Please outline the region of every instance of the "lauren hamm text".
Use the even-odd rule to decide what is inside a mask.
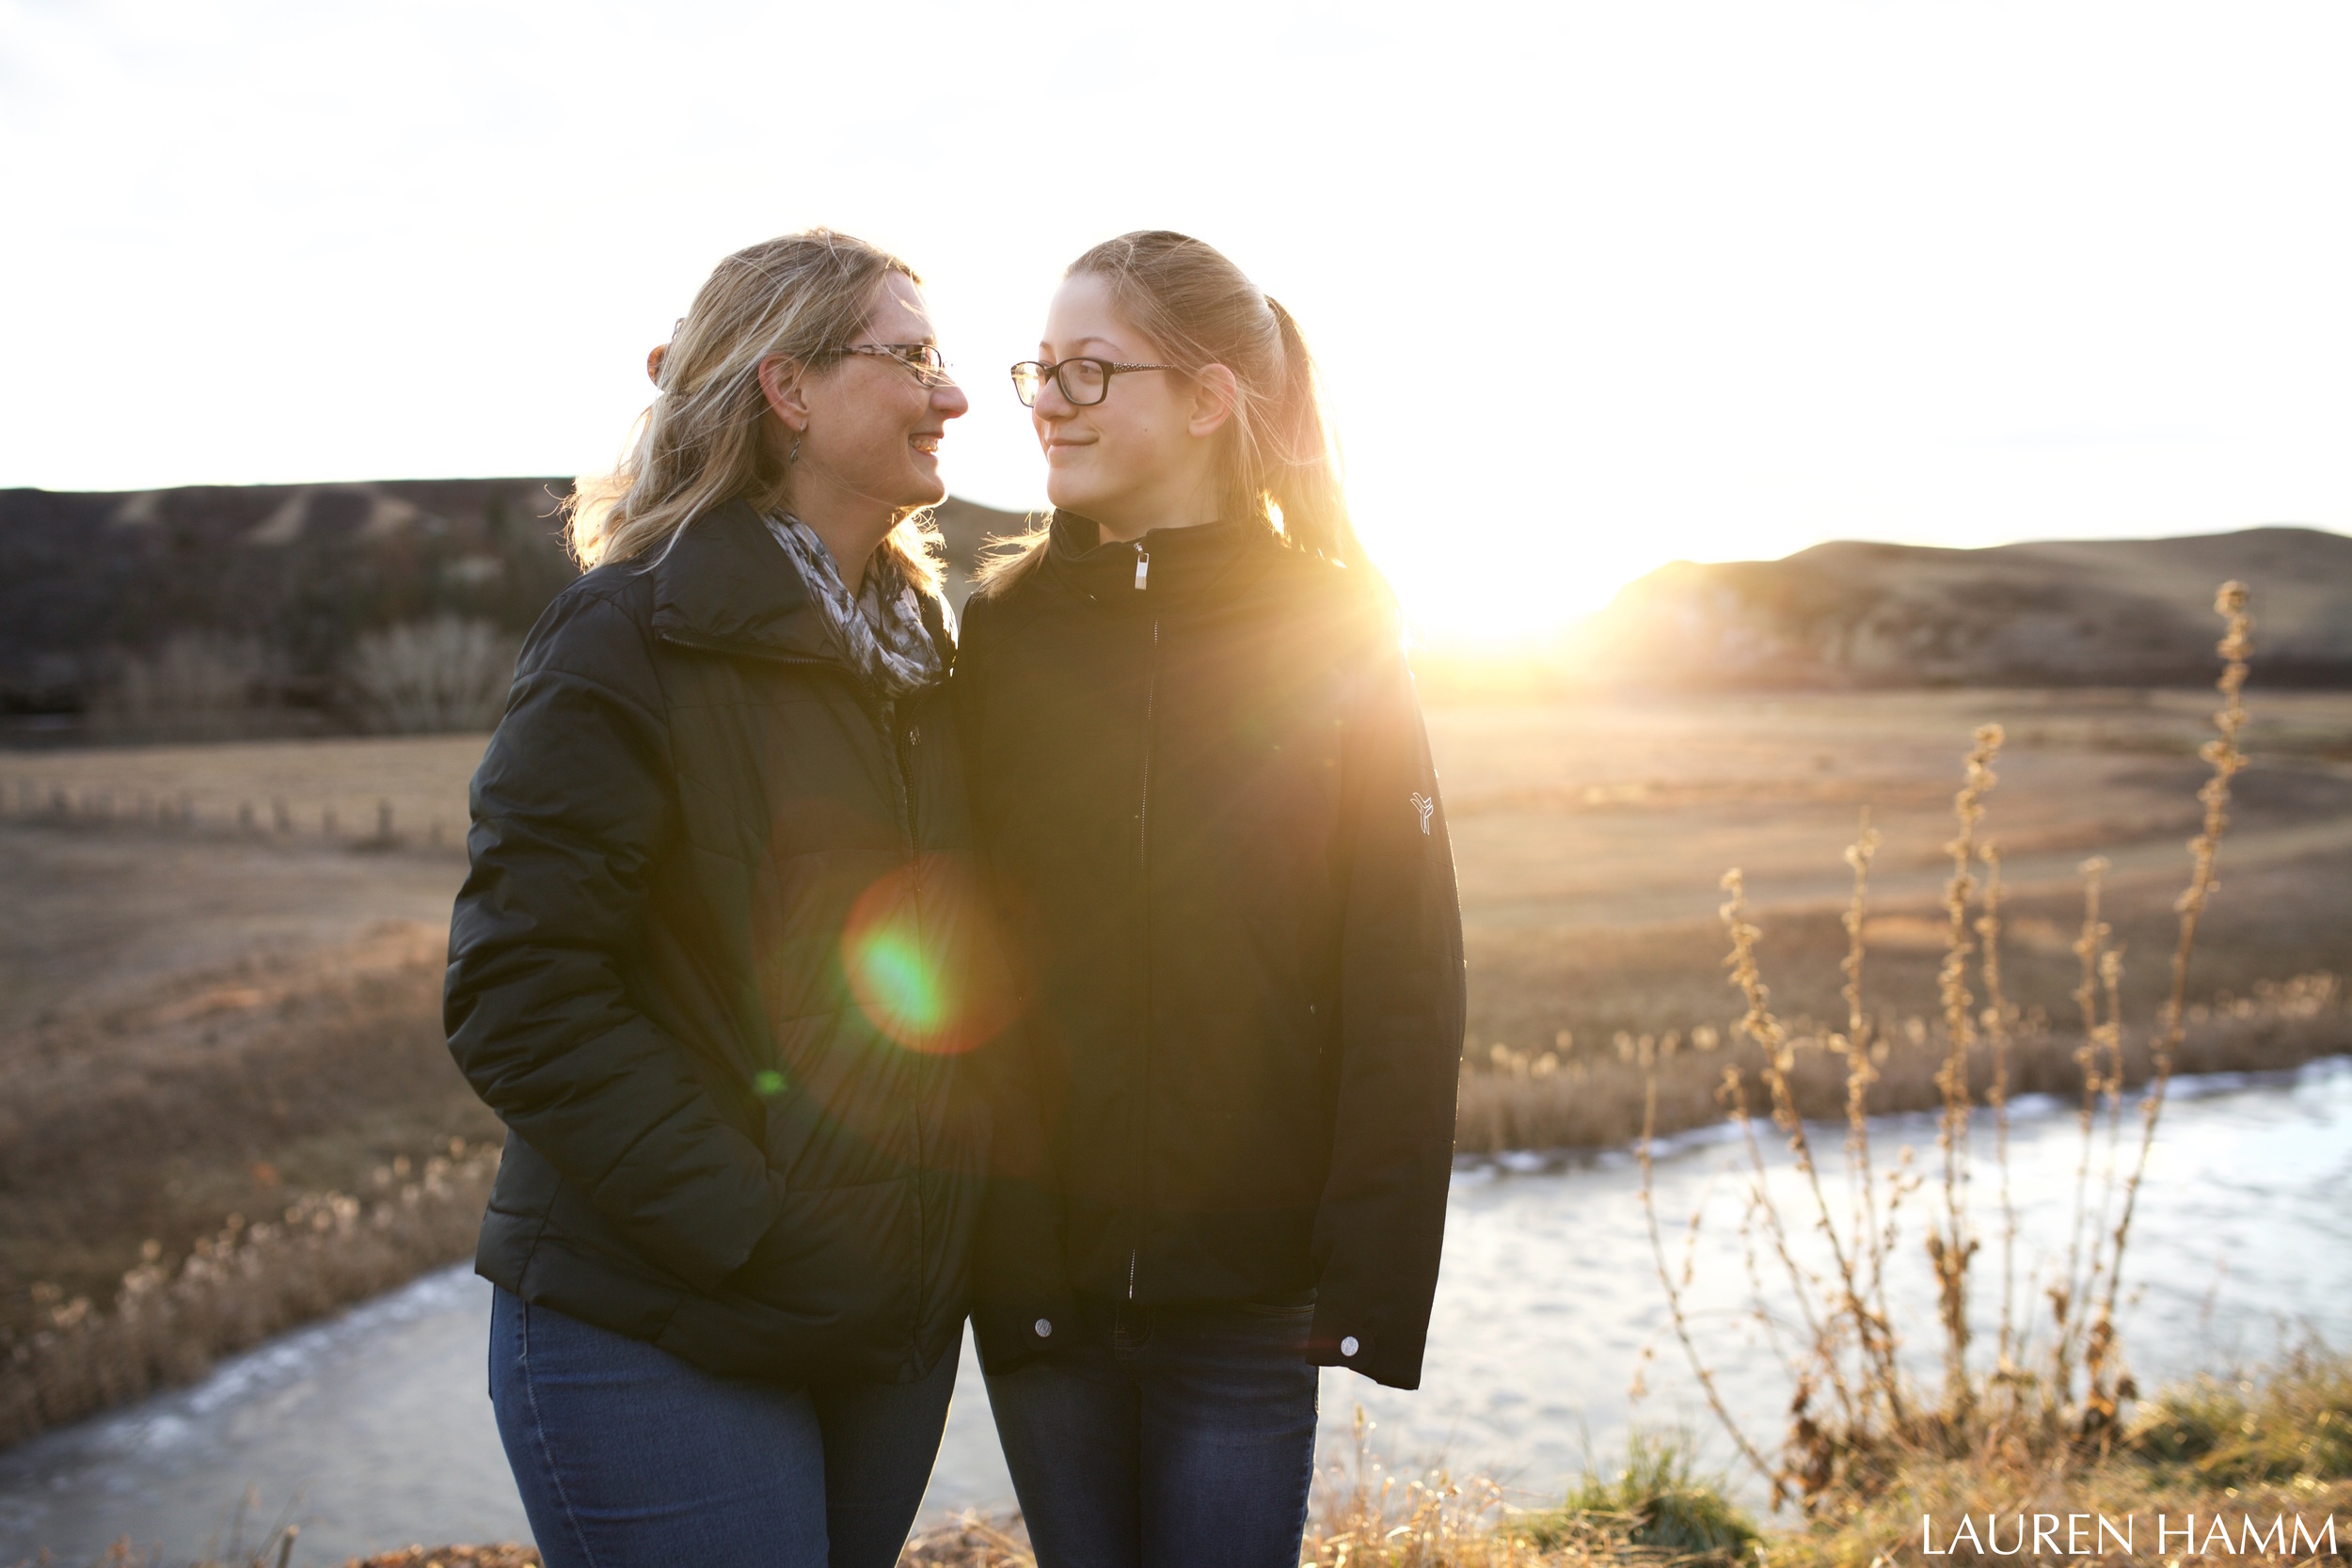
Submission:
[[[1922,1514],[1922,1555],[1947,1556],[1963,1546],[1981,1555],[2079,1558],[2113,1547],[2133,1554],[2137,1517],[2084,1513],[1963,1515],[1947,1529],[1931,1515]],[[2154,1517],[2154,1553],[2174,1549],[2209,1555],[2295,1554],[2334,1554],[2338,1551],[2332,1514],[2312,1525],[2298,1514],[2273,1514],[2266,1522],[2240,1513],[2233,1528],[2229,1514],[2205,1514],[2202,1528],[2195,1513],[2174,1519],[2161,1513]]]

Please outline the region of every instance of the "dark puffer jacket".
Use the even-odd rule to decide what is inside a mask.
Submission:
[[[1143,1304],[1317,1300],[1309,1354],[1403,1387],[1417,1386],[1443,1233],[1465,1000],[1459,912],[1444,816],[1393,610],[1339,568],[1236,525],[1154,531],[1137,545],[1100,542],[1091,521],[1057,515],[1044,557],[970,607],[955,685],[981,840],[1028,987],[1034,1072],[1061,1227],[1056,1249],[984,1250],[976,1327],[992,1368],[1049,1348],[1034,1330],[1064,1289]],[[1057,1248],[1059,1277],[1035,1260]]]
[[[566,588],[529,636],[506,714],[472,782],[471,871],[454,907],[445,1018],[455,1061],[511,1131],[477,1254],[478,1272],[526,1299],[661,1346],[712,1371],[796,1381],[845,1377],[903,1382],[929,1370],[959,1334],[990,1134],[978,1085],[1012,996],[967,860],[968,817],[944,685],[896,710],[847,664],[787,558],[749,508],[737,502],[691,522],[659,563],[605,565]],[[944,617],[933,604],[926,613],[944,651]]]

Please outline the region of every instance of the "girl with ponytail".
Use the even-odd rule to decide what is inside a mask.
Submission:
[[[1351,528],[1312,360],[1295,319],[1211,245],[1152,230],[1105,241],[1073,262],[1050,307],[1038,357],[1011,372],[1047,458],[1051,520],[998,556],[971,603],[952,686],[980,848],[1025,982],[1020,1083],[1043,1132],[1026,1157],[996,1159],[975,1260],[974,1325],[1008,1462],[1041,1565],[1295,1564],[1312,1472],[1320,1369],[1344,1367],[1397,1388],[1417,1386],[1443,1229],[1465,1004],[1459,915],[1445,820],[1392,603]]]

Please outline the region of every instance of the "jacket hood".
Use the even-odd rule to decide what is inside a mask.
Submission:
[[[739,498],[689,522],[649,570],[653,594],[652,625],[657,634],[674,641],[774,658],[815,659],[849,665],[824,612],[815,601],[800,572],[750,504]],[[938,598],[918,590],[925,623],[946,661],[952,660],[953,645]]]

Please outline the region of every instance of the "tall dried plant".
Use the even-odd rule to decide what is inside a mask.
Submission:
[[[2113,1180],[2113,1153],[2122,1086],[2121,1038],[2112,1010],[2106,1022],[2101,1022],[2101,974],[2120,977],[2120,968],[2106,944],[2112,929],[2102,918],[2103,886],[2109,861],[2091,856],[2077,868],[2084,883],[2085,915],[2073,949],[2081,968],[2074,996],[2081,1014],[2082,1038],[2073,1056],[2082,1075],[2077,1118],[2080,1138],[2068,1254],[2062,1275],[2046,1289],[2057,1330],[2053,1344],[2051,1382],[2058,1390],[2071,1390],[2077,1335],[2083,1316],[2076,1308],[2090,1296],[2096,1280],[2083,1271],[2098,1264],[2101,1226],[2089,1228],[2089,1178],[2093,1159],[2098,1112],[2103,1099],[2108,1110],[2108,1181]],[[2087,1265],[2083,1246],[2088,1238],[2093,1249]]]
[[[1996,1346],[1996,1376],[2007,1382],[2016,1377],[2015,1248],[2018,1227],[2009,1153],[2010,1049],[2016,1017],[2003,990],[2000,963],[2001,857],[1997,846],[1988,840],[1978,852],[1986,871],[1981,914],[1974,925],[1981,948],[1979,970],[1986,995],[1980,1022],[1991,1046],[1992,1072],[1986,1098],[1995,1121],[1995,1162],[1998,1172],[2002,1229],[1999,1326]]]
[[[1846,1059],[1845,1144],[1851,1211],[1851,1232],[1867,1274],[1865,1295],[1874,1312],[1876,1324],[1888,1340],[1884,1360],[1893,1359],[1884,1266],[1892,1237],[1882,1226],[1868,1135],[1868,1091],[1880,1077],[1878,1065],[1886,1051],[1863,1003],[1869,866],[1882,841],[1866,806],[1861,813],[1856,838],[1842,854],[1852,874],[1851,891],[1840,922],[1848,936],[1848,952],[1839,963],[1844,981],[1839,993],[1848,1009],[1847,1030],[1830,1037],[1830,1048]],[[1896,1418],[1901,1419],[1899,1386],[1889,1377],[1885,1391]]]
[[[2122,1257],[2183,1034],[2188,970],[2201,916],[2217,883],[2215,872],[2219,846],[2227,827],[2233,778],[2248,765],[2238,742],[2247,720],[2241,694],[2249,671],[2252,623],[2248,610],[2249,591],[2241,581],[2225,582],[2216,594],[2215,612],[2225,619],[2225,634],[2215,649],[2225,664],[2216,685],[2224,704],[2212,719],[2218,735],[2199,750],[2211,773],[2198,794],[2204,810],[2200,833],[2187,844],[2192,867],[2188,885],[2175,903],[2179,930],[2171,960],[2169,990],[2152,1053],[2154,1071],[2141,1105],[2142,1128],[2137,1160],[2123,1189],[2122,1209],[2110,1240],[2110,1264],[2087,1338],[2084,1365],[2088,1379],[2082,1418],[2085,1427],[2104,1433],[2113,1427],[2120,1400],[2129,1397],[2128,1375],[2119,1372],[2114,1356],[2114,1319]]]
[[[1976,855],[1976,831],[1984,815],[1983,799],[1998,781],[1992,768],[2004,737],[1999,725],[1983,725],[1974,733],[1974,744],[1963,764],[1963,783],[1953,802],[1958,832],[1944,847],[1954,865],[1943,900],[1947,921],[1947,952],[1937,978],[1947,1037],[1947,1058],[1936,1078],[1944,1107],[1937,1141],[1943,1163],[1945,1201],[1940,1229],[1930,1230],[1927,1244],[1937,1282],[1939,1315],[1945,1336],[1947,1412],[1956,1420],[1965,1419],[1973,1394],[1965,1365],[1970,1334],[1966,1297],[1968,1272],[1979,1243],[1966,1218],[1967,1145],[1972,1100],[1969,1083],[1970,1052],[1976,1038],[1966,972],[1968,957],[1976,950],[1969,933],[1968,908],[1975,882],[1970,868]]]
[[[1996,724],[1976,730],[1954,803],[1944,959],[1938,974],[1945,1052],[1937,1075],[1942,1202],[1925,1235],[1943,1335],[1944,1388],[1932,1403],[1913,1395],[1899,1363],[1899,1340],[1886,1306],[1885,1261],[1895,1247],[1897,1211],[1920,1181],[1903,1164],[1881,1182],[1869,1163],[1868,1094],[1882,1046],[1863,995],[1869,864],[1879,844],[1867,816],[1845,858],[1853,874],[1843,960],[1846,1029],[1823,1041],[1846,1061],[1847,1218],[1841,1227],[1828,1198],[1788,1081],[1797,1043],[1771,1007],[1740,871],[1725,874],[1726,969],[1745,1008],[1735,1032],[1757,1049],[1755,1068],[1830,1258],[1826,1275],[1801,1267],[1771,1184],[1742,1069],[1725,1067],[1719,1097],[1744,1137],[1748,1176],[1743,1234],[1757,1317],[1772,1326],[1757,1253],[1780,1263],[1804,1338],[1781,1355],[1791,1383],[1789,1426],[1775,1462],[1730,1417],[1684,1304],[1694,1280],[1700,1215],[1691,1216],[1679,1267],[1670,1267],[1653,1193],[1656,1076],[1652,1070],[1640,1154],[1645,1219],[1672,1326],[1708,1403],[1741,1455],[1771,1481],[1775,1502],[1793,1494],[1809,1507],[1902,1453],[2015,1439],[2065,1456],[2106,1444],[2131,1388],[2115,1338],[2114,1313],[2133,1214],[2186,1018],[2186,976],[2200,920],[2209,903],[2233,778],[2246,764],[2239,746],[2250,628],[2242,584],[2223,586],[2216,608],[2227,620],[2217,738],[2201,749],[2213,773],[2201,790],[2203,831],[2190,845],[2191,883],[2177,904],[2181,929],[2142,1112],[2140,1144],[2111,1230],[2106,1219],[2116,1196],[2114,1154],[2123,1068],[2120,1000],[2122,956],[2101,913],[2105,861],[2084,863],[2086,914],[2076,944],[2083,1040],[2074,1056],[2083,1074],[2074,1219],[2063,1272],[2046,1291],[2057,1330],[2046,1370],[2028,1370],[2026,1328],[2015,1314],[2017,1218],[2009,1159],[2010,1052],[2018,1018],[2002,987],[2002,855],[1979,834],[2003,736]],[[1978,1046],[1990,1057],[1986,1101],[1994,1114],[2002,1214],[2002,1280],[1995,1363],[1982,1381],[1970,1368],[1969,1265],[1980,1244],[1968,1217],[1972,1069]],[[2108,1173],[2094,1205],[2090,1175],[2102,1101],[2108,1107]],[[1835,1413],[1816,1408],[1825,1390]]]

